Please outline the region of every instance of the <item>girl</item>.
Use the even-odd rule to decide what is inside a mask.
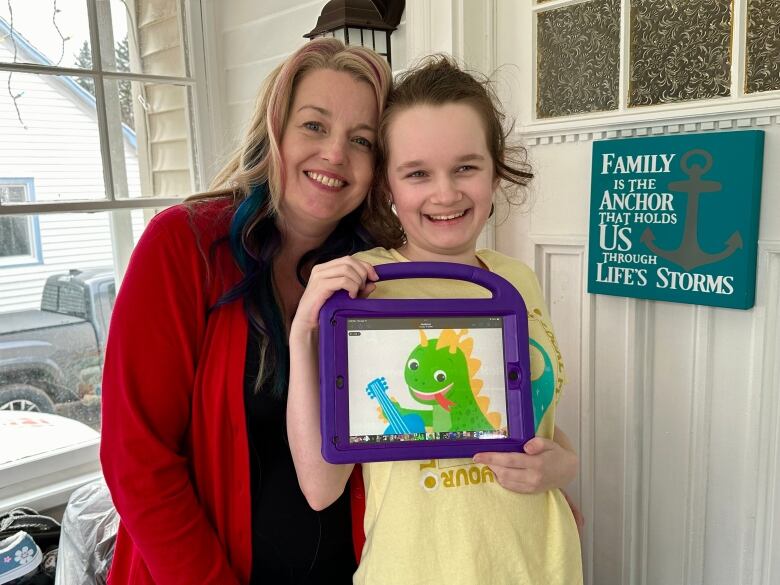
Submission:
[[[531,341],[533,386],[538,423],[537,437],[526,444],[524,454],[480,454],[469,460],[383,462],[362,466],[366,488],[365,544],[354,584],[406,583],[575,585],[582,582],[579,538],[571,511],[559,489],[571,479],[572,467],[553,441],[555,407],[563,379],[560,355],[537,280],[531,269],[516,260],[488,250],[476,251],[476,240],[493,211],[493,196],[502,181],[517,189],[530,179],[522,149],[507,147],[502,115],[489,88],[459,68],[450,57],[436,57],[405,75],[391,94],[378,134],[381,164],[379,198],[393,206],[407,238],[397,250],[379,248],[315,268],[293,321],[290,338],[291,369],[287,416],[290,445],[302,491],[316,510],[340,497],[353,465],[329,465],[321,458],[316,351],[317,316],[322,303],[337,289],[346,289],[351,296],[370,294],[401,298],[484,296],[487,292],[471,283],[428,280],[378,282],[372,265],[408,261],[446,261],[478,266],[498,273],[516,286],[527,303]],[[459,484],[451,481],[454,470],[479,466],[481,482]],[[481,464],[488,465],[496,477],[482,469]]]

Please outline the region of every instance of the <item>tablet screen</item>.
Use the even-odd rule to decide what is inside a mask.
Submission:
[[[509,436],[503,339],[503,317],[477,316],[473,317],[399,318],[347,318],[349,413],[349,443],[378,443],[412,441],[503,439]]]

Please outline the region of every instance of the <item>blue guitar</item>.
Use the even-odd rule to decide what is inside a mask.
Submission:
[[[373,380],[367,385],[366,390],[369,397],[378,401],[384,415],[390,423],[384,432],[385,435],[398,434],[404,434],[425,433],[425,426],[423,420],[418,414],[412,414],[402,415],[399,411],[397,407],[387,395],[388,385],[384,376]]]

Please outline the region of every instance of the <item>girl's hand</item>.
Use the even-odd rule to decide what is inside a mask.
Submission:
[[[322,306],[333,293],[339,290],[346,290],[351,298],[369,295],[375,288],[373,281],[379,280],[372,264],[347,256],[323,264],[317,265],[312,269],[308,284],[299,302],[291,328],[291,337],[294,330],[300,333],[309,333],[317,330],[319,313]]]
[[[578,465],[577,455],[551,440],[535,436],[524,445],[525,453],[507,453],[501,452],[481,453],[474,456],[474,462],[487,465],[493,472],[499,484],[509,490],[521,493],[539,493],[555,488],[563,488],[576,476]]]

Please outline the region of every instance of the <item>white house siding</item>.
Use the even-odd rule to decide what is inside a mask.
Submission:
[[[11,78],[11,86],[14,94],[24,93],[17,101],[26,130],[19,121],[12,100],[6,91],[0,92],[0,178],[33,178],[35,201],[62,201],[80,199],[98,199],[105,196],[96,115],[60,78],[44,75],[14,73]],[[0,266],[0,313],[39,306],[41,289],[46,277],[62,270],[113,264],[108,213],[91,214],[43,214],[39,217],[42,264],[18,266]],[[126,161],[130,192],[138,192],[140,188],[137,157],[134,148],[126,141],[125,145]],[[11,60],[12,54],[7,43],[0,43],[0,59]],[[8,82],[8,73],[3,72],[0,76],[3,87]]]
[[[184,196],[197,189],[192,164],[192,154],[187,91],[183,86],[152,84],[142,84],[147,107],[145,111],[136,106],[136,119],[146,121],[143,131],[147,136],[149,147],[149,169],[143,168],[145,195]],[[179,11],[180,3],[158,0],[136,0],[135,5],[139,42],[138,52],[143,72],[149,74],[185,76],[182,17]],[[139,123],[139,139],[142,140]]]

